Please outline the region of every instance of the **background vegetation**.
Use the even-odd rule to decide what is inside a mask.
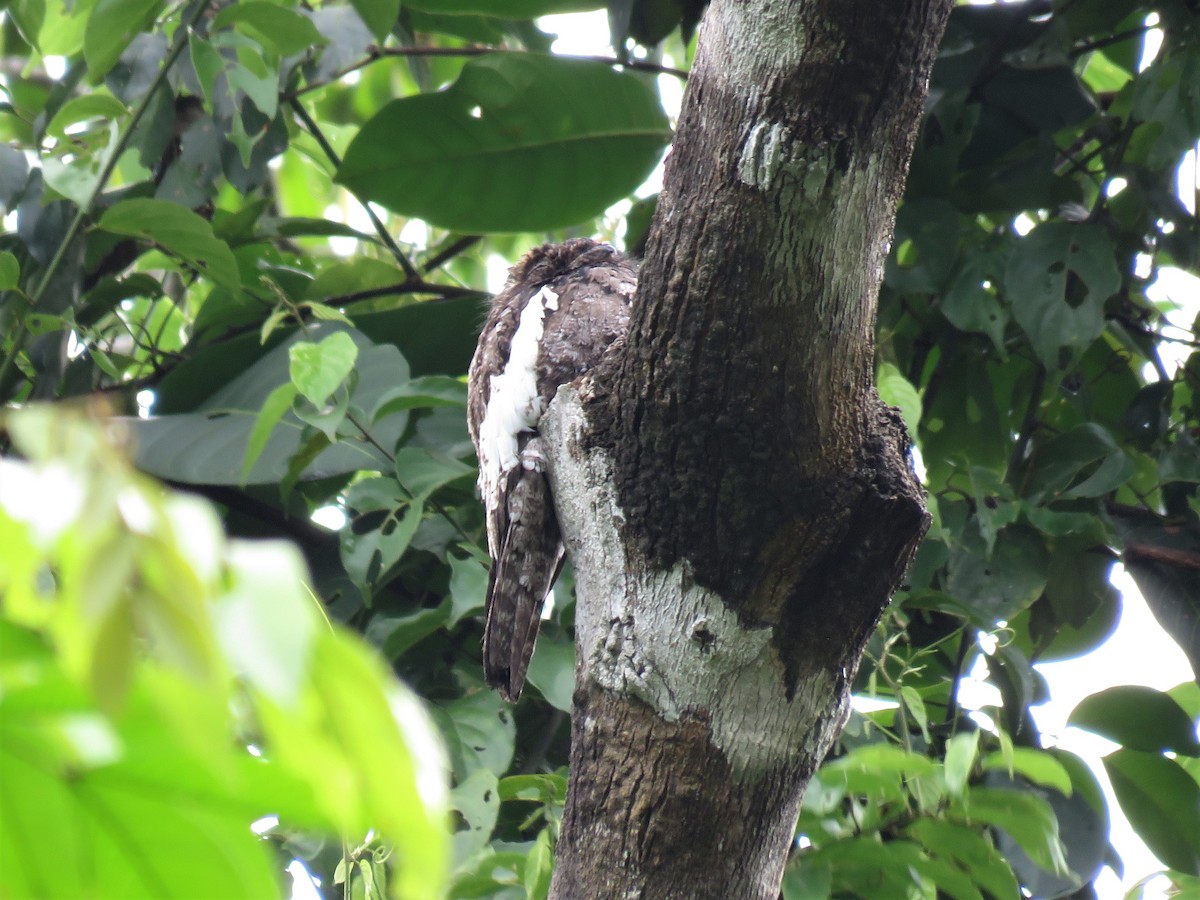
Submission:
[[[478,654],[486,570],[462,384],[494,266],[542,240],[598,234],[636,252],[648,229],[654,197],[629,202],[672,139],[659,94],[686,70],[697,5],[676,0],[614,0],[608,13],[625,65],[555,56],[536,16],[601,6],[599,0],[362,0],[346,3],[15,0],[4,8],[0,191],[9,230],[0,239],[0,399],[6,402],[0,464],[0,892],[7,896],[266,896],[286,892],[284,866],[301,859],[328,896],[544,896],[562,804],[573,670],[571,578],[564,578],[532,664],[526,698],[512,710],[483,687]],[[1200,666],[1199,363],[1194,334],[1162,291],[1172,272],[1200,273],[1200,221],[1180,199],[1175,172],[1200,135],[1200,33],[1194,4],[1178,0],[1034,0],[955,10],[936,69],[881,294],[879,390],[905,412],[936,519],[907,584],[876,631],[856,691],[882,709],[857,713],[808,790],[784,896],[951,897],[1086,896],[1101,865],[1121,866],[1106,838],[1110,812],[1096,779],[1078,757],[1043,745],[1029,708],[1047,699],[1034,663],[1087,653],[1109,635],[1122,603],[1108,576],[1120,558],[1194,666]],[[1181,889],[1200,890],[1200,688],[1190,682],[1166,694],[1129,686],[1088,698],[1071,721],[1115,742],[1104,764],[1121,808]],[[961,708],[958,689],[981,655],[1002,702],[975,712]]]

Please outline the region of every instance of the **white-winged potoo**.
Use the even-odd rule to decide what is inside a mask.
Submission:
[[[487,537],[492,564],[487,595],[483,658],[486,681],[514,703],[521,693],[539,627],[543,605],[561,568],[564,553],[547,477],[539,420],[560,386],[588,372],[626,331],[638,276],[632,263],[611,247],[585,238],[531,249],[511,270],[506,286],[494,298],[470,366],[468,384],[468,423],[479,461],[479,487],[486,510]]]

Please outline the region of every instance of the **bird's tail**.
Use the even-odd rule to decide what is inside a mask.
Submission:
[[[539,629],[543,605],[562,566],[563,548],[545,473],[536,447],[527,446],[522,454],[522,463],[513,470],[513,482],[506,494],[508,516],[497,558],[493,563],[487,595],[486,620],[483,642],[483,663],[486,681],[507,700],[515,702],[521,693]]]

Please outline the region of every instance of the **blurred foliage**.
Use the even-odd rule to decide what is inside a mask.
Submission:
[[[4,416],[0,470],[0,754],[0,892],[6,896],[282,894],[284,865],[300,859],[329,896],[544,897],[563,806],[574,661],[570,572],[561,580],[521,704],[511,709],[483,687],[478,655],[486,567],[462,382],[495,266],[538,242],[582,234],[643,246],[655,198],[630,199],[671,138],[659,97],[660,63],[686,69],[699,4],[684,0],[612,0],[607,13],[623,66],[555,57],[536,16],[601,7],[600,0],[468,0],[198,3],[13,0],[3,11],[0,200],[12,229],[0,237],[0,401],[30,408]],[[929,538],[870,646],[855,691],[883,709],[855,715],[806,795],[785,897],[935,897],[1086,896],[1101,865],[1121,866],[1107,841],[1108,808],[1094,776],[1076,756],[1047,749],[1029,710],[1047,697],[1034,663],[1088,653],[1112,632],[1122,603],[1108,576],[1120,558],[1195,667],[1200,666],[1200,417],[1197,339],[1163,286],[1199,294],[1200,223],[1179,199],[1175,172],[1200,135],[1200,34],[1194,5],[1180,0],[1032,0],[955,9],[940,53],[880,296],[878,386],[908,421],[936,518]],[[1190,683],[1168,693],[1120,687],[1087,699],[1071,720],[1119,745],[1103,762],[1121,808],[1182,889],[1200,878],[1200,688]],[[959,705],[962,680],[982,666],[999,699],[976,713]],[[451,791],[438,797],[437,743],[446,749]],[[248,824],[278,816],[257,840]]]

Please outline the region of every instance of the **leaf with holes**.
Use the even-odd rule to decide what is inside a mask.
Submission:
[[[1006,270],[1005,285],[1015,318],[1029,337],[1040,359],[1051,368],[1057,365],[1060,348],[1082,349],[1100,334],[1104,326],[1103,303],[1120,288],[1120,275],[1115,262],[1115,249],[1105,231],[1099,226],[1050,221],[1040,225],[1016,245]]]

